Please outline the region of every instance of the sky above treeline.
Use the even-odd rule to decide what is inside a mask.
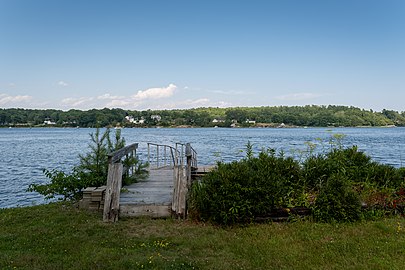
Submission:
[[[344,105],[376,110],[389,109],[405,112],[405,0],[254,0],[250,1],[222,0],[181,1],[177,0],[124,1],[80,0],[0,0],[0,108],[44,108],[63,109],[120,108],[133,110],[205,107],[324,105]]]

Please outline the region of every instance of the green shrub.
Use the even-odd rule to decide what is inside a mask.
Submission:
[[[361,205],[359,197],[353,189],[348,178],[342,173],[337,173],[330,176],[320,190],[313,207],[313,213],[315,220],[323,222],[329,222],[356,221],[361,218]]]
[[[405,172],[404,168],[398,169],[390,165],[384,164],[380,164],[376,162],[372,162],[367,169],[367,182],[374,183],[380,187],[384,187],[397,188],[401,187],[404,183],[405,176]]]
[[[294,198],[300,197],[303,185],[300,182],[300,168],[298,162],[290,158],[286,158],[282,155],[276,156],[273,150],[263,151],[256,158],[250,153],[247,158],[240,161],[236,161],[227,164],[218,162],[217,169],[206,175],[201,182],[194,183],[191,190],[189,204],[190,202],[190,214],[194,217],[205,221],[209,220],[219,224],[230,224],[251,222],[255,217],[264,216],[277,207],[287,206],[294,202]]]
[[[353,146],[349,148],[332,148],[329,152],[311,156],[309,157],[302,163],[303,175],[306,186],[311,189],[318,190],[321,188],[326,179],[339,172],[344,174],[350,181],[358,183],[367,182],[376,184],[381,187],[398,187],[403,183],[405,175],[404,170],[395,168],[389,165],[381,164],[372,161],[370,157],[364,153],[358,150],[357,146]]]
[[[79,200],[82,196],[82,190],[87,187],[94,186],[94,187],[106,185],[108,172],[108,154],[125,146],[125,141],[121,136],[121,130],[116,130],[113,142],[110,137],[110,130],[108,128],[102,135],[97,127],[95,134],[90,134],[91,142],[89,145],[90,151],[85,155],[79,155],[80,160],[80,164],[74,167],[70,174],[56,170],[44,170],[45,176],[50,179],[50,183],[44,184],[33,183],[28,187],[27,191],[33,192],[37,192],[45,197],[45,199],[51,199],[56,197],[63,200]],[[124,166],[129,167],[134,166],[135,170],[135,175],[131,176],[124,175],[123,180],[123,184],[129,184],[136,181],[138,176],[142,177],[145,173],[145,167],[148,165],[141,162],[135,157],[123,159]]]
[[[81,190],[88,186],[82,181],[81,181],[76,171],[74,171],[70,174],[66,174],[62,171],[54,170],[48,170],[44,169],[43,171],[46,177],[50,179],[50,183],[46,184],[36,184],[34,183],[30,185],[27,191],[33,192],[35,191],[42,195],[47,199],[52,199],[56,197],[65,200],[76,200],[80,199],[82,195]]]
[[[384,213],[404,213],[402,205],[405,201],[403,193],[405,186],[405,168],[397,168],[372,161],[370,157],[353,146],[345,149],[339,141],[333,144],[328,152],[314,155],[312,151],[301,164],[289,157],[284,157],[282,153],[278,155],[271,149],[261,152],[256,158],[253,153],[251,144],[247,143],[246,158],[241,160],[226,164],[219,163],[217,169],[208,174],[203,180],[194,184],[190,192],[189,209],[191,216],[198,219],[223,224],[246,223],[260,217],[266,217],[276,208],[303,206],[310,207],[316,220],[324,222],[339,222],[359,220],[362,216],[360,197],[369,207],[362,212],[364,217],[376,217]],[[388,192],[382,200],[374,194],[381,194],[382,189]],[[366,186],[376,189],[377,193],[367,194]],[[376,202],[371,205],[369,201]]]

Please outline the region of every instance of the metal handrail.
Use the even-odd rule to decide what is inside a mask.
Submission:
[[[152,143],[147,143],[148,155],[148,162],[151,167],[153,163],[157,167],[155,168],[159,168],[169,166],[171,167],[179,164],[179,158],[180,156],[176,148],[173,147],[168,145]],[[156,147],[156,152],[151,150],[152,147]]]
[[[184,157],[187,157],[185,156],[190,155],[191,157],[191,166],[195,168],[197,168],[198,162],[197,157],[197,153],[195,149],[188,143],[187,144],[181,143],[176,143],[176,150],[177,150],[180,152],[181,156],[181,163],[183,166],[184,162]],[[179,148],[182,150],[178,150]],[[186,152],[189,151],[189,153]]]

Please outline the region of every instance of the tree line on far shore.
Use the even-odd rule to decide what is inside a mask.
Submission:
[[[157,126],[166,127],[186,126],[195,127],[247,127],[251,126],[266,127],[295,126],[322,127],[332,126],[336,127],[373,126],[405,126],[405,111],[401,112],[384,109],[380,112],[353,107],[329,105],[329,106],[308,105],[303,106],[249,107],[217,108],[212,107],[206,108],[163,110],[148,110],[138,111],[115,108],[93,109],[84,111],[73,109],[66,111],[51,109],[24,109],[20,108],[0,109],[0,127],[34,127],[45,126],[68,127],[106,127],[110,126],[133,127],[153,127]]]

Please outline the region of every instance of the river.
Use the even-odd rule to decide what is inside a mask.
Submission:
[[[306,142],[318,143],[317,149],[328,148],[331,134],[344,134],[343,144],[346,146],[357,145],[361,151],[364,151],[376,161],[398,167],[403,166],[405,162],[405,128],[287,128],[283,129],[259,128],[234,129],[228,128],[130,128],[122,130],[122,135],[128,144],[138,142],[140,158],[146,160],[146,143],[151,142],[172,145],[177,142],[189,142],[198,153],[199,163],[204,165],[213,164],[220,160],[227,162],[241,158],[245,155],[244,150],[248,141],[252,142],[254,151],[257,152],[264,148],[271,148],[299,157],[307,147]],[[2,128],[0,134],[0,208],[35,205],[45,203],[41,195],[26,190],[30,183],[45,183],[47,180],[43,174],[42,169],[56,169],[68,172],[79,162],[78,155],[87,153],[90,140],[89,134],[95,131],[94,129],[78,128]]]

